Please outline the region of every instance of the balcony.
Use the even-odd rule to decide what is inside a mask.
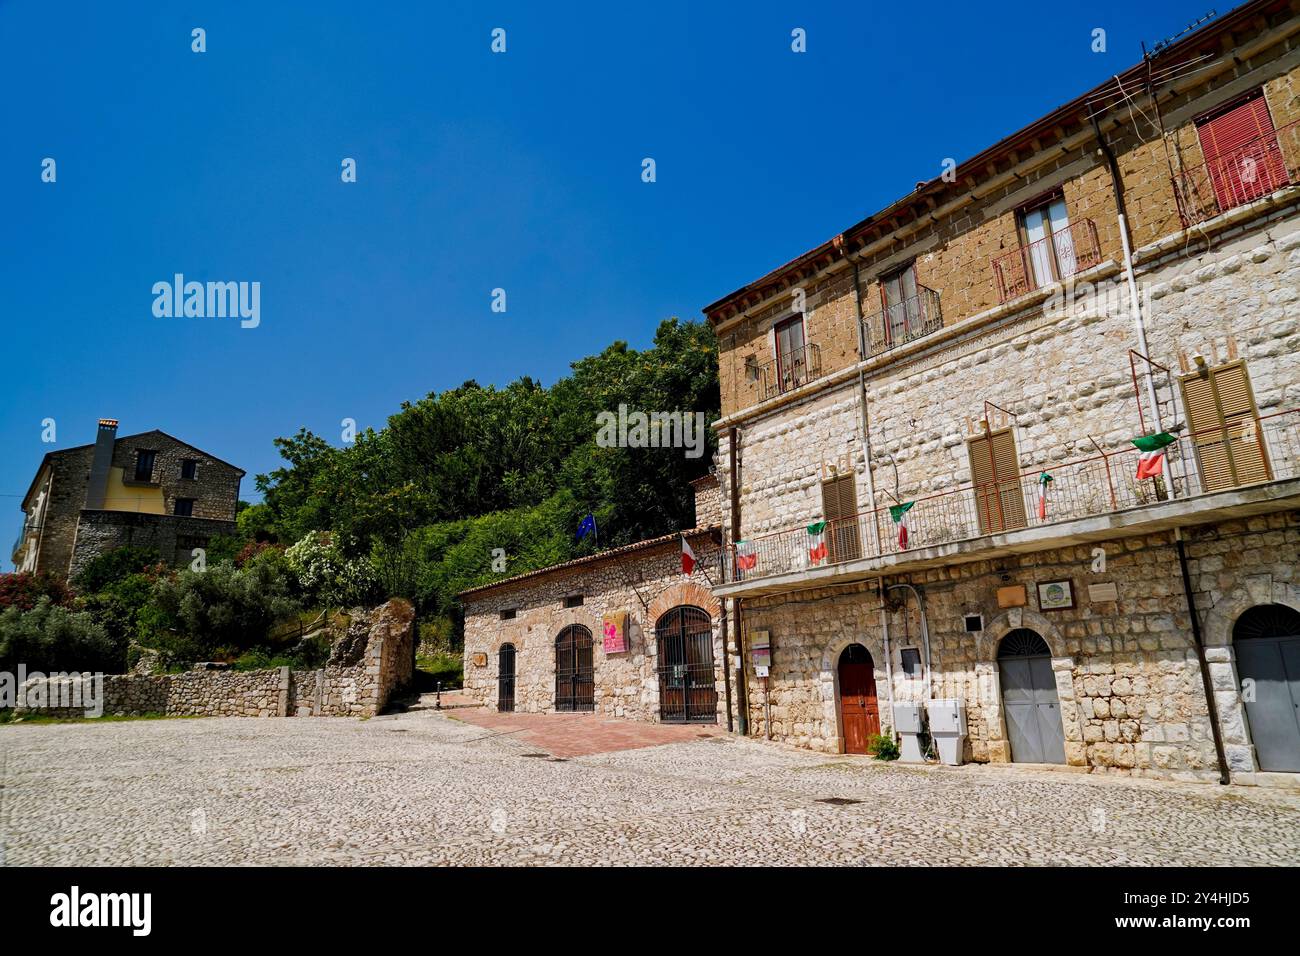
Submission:
[[[1082,219],[1071,223],[1064,230],[993,258],[993,265],[1000,303],[1004,303],[1078,274],[1099,264],[1101,259],[1096,227],[1091,219]]]
[[[802,347],[782,354],[776,359],[757,367],[758,377],[761,384],[763,398],[768,399],[806,384],[821,375],[820,347],[815,344],[807,344]]]
[[[921,567],[969,560],[1087,540],[1107,540],[1130,533],[1196,523],[1230,515],[1276,510],[1280,506],[1259,490],[1300,478],[1300,410],[1290,410],[1229,431],[1226,440],[1240,459],[1262,460],[1267,481],[1228,484],[1210,463],[1225,440],[1223,433],[1184,435],[1167,447],[1164,474],[1160,479],[1137,479],[1138,449],[1104,452],[1076,461],[1047,465],[1046,493],[1040,496],[1042,466],[1001,481],[968,485],[917,499],[907,513],[905,537],[887,507],[827,523],[820,540],[803,527],[766,534],[724,549],[722,593],[744,595],[790,590],[831,579],[865,579],[904,565]],[[1279,490],[1295,498],[1300,487]]]
[[[1196,166],[1185,167],[1172,178],[1181,222],[1186,227],[1204,222],[1230,210],[1263,197],[1300,179],[1300,120],[1257,137],[1238,149]]]
[[[918,294],[886,308],[863,320],[863,336],[867,356],[876,356],[940,330],[943,326],[939,292],[920,285]]]

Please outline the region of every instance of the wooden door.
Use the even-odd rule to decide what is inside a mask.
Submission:
[[[1012,431],[1007,428],[973,438],[968,441],[968,451],[971,467],[977,517],[981,535],[1027,526],[1025,501],[1020,479],[1018,455]]]
[[[829,559],[830,563],[858,559],[862,553],[858,522],[855,480],[854,474],[849,474],[822,483],[823,515],[828,524],[826,531]]]
[[[802,385],[809,380],[806,360],[803,318],[798,315],[777,325],[774,329],[776,344],[779,390],[783,392]]]
[[[513,644],[508,643],[501,646],[499,651],[498,670],[498,712],[513,712],[515,708],[515,679],[516,649]]]
[[[841,653],[838,666],[840,712],[846,753],[865,754],[870,752],[870,740],[881,731],[872,657],[864,646],[854,643]]]
[[[685,723],[689,722],[716,723],[718,698],[714,663],[712,622],[707,612],[695,607],[681,606],[666,612],[656,623],[660,696],[660,720],[664,722]]]
[[[1272,480],[1271,470],[1244,359],[1185,375],[1181,380],[1184,404],[1200,474],[1202,490],[1207,492]]]

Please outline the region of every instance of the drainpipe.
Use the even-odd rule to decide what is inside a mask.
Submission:
[[[890,725],[893,729],[893,707],[894,703],[893,694],[892,656],[889,633],[888,613],[885,606],[885,590],[882,578],[877,580],[881,623],[886,664],[888,701],[890,709]]]
[[[1139,295],[1136,282],[1131,250],[1131,239],[1128,228],[1126,204],[1123,181],[1114,152],[1102,133],[1095,115],[1092,122],[1097,139],[1108,164],[1117,210],[1117,218],[1122,247],[1124,272],[1139,350],[1145,359],[1150,354],[1146,336]],[[1144,378],[1148,402],[1151,406],[1157,431],[1163,431],[1158,398],[1155,390],[1153,373],[1148,361],[1145,370]],[[1168,482],[1170,497],[1177,497],[1172,476]]]
[[[732,601],[735,618],[735,635],[737,650],[737,698],[739,733],[743,736],[748,736],[748,697],[742,619],[742,600],[735,597]],[[732,427],[729,432],[731,519],[731,539],[733,546],[740,538],[740,481],[738,447],[738,428]]]
[[[860,417],[859,423],[864,453],[864,465],[867,479],[868,495],[875,555],[883,554],[880,536],[879,523],[877,519],[875,493],[865,387],[865,373],[860,368],[858,374],[857,394]],[[864,327],[864,317],[860,293],[859,276],[859,261],[855,256],[852,260],[854,291],[860,361],[866,361],[866,345]]]
[[[733,715],[731,669],[729,652],[727,602],[725,598],[721,601],[721,637],[723,652],[723,669],[726,715],[726,725],[728,733],[733,732]],[[725,562],[725,549],[722,553]]]
[[[1220,785],[1227,785],[1231,782],[1221,730],[1217,705],[1205,653],[1202,633],[1194,598],[1181,528],[1174,528],[1175,542],[1180,566],[1184,590],[1203,686],[1220,773]]]

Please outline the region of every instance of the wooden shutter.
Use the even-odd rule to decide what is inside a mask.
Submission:
[[[1012,431],[1008,428],[972,438],[968,442],[968,447],[980,533],[986,534],[1027,526],[1025,503],[1020,481],[1018,456]]]
[[[1261,89],[1245,101],[1199,122],[1197,129],[1207,168],[1221,212],[1273,192],[1288,182],[1285,164],[1278,145],[1266,101]]]
[[[1272,480],[1271,472],[1258,419],[1258,414],[1244,361],[1240,360],[1185,376],[1181,380],[1184,403],[1201,478],[1202,491],[1206,492]]]
[[[831,562],[851,560],[861,557],[861,546],[858,524],[855,479],[853,474],[848,474],[822,483],[823,515],[828,524],[827,537],[829,554]]]

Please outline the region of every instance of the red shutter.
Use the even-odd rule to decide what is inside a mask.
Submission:
[[[1268,194],[1287,184],[1288,178],[1266,101],[1261,90],[1246,101],[1198,124],[1198,133],[1207,168],[1221,212]]]

